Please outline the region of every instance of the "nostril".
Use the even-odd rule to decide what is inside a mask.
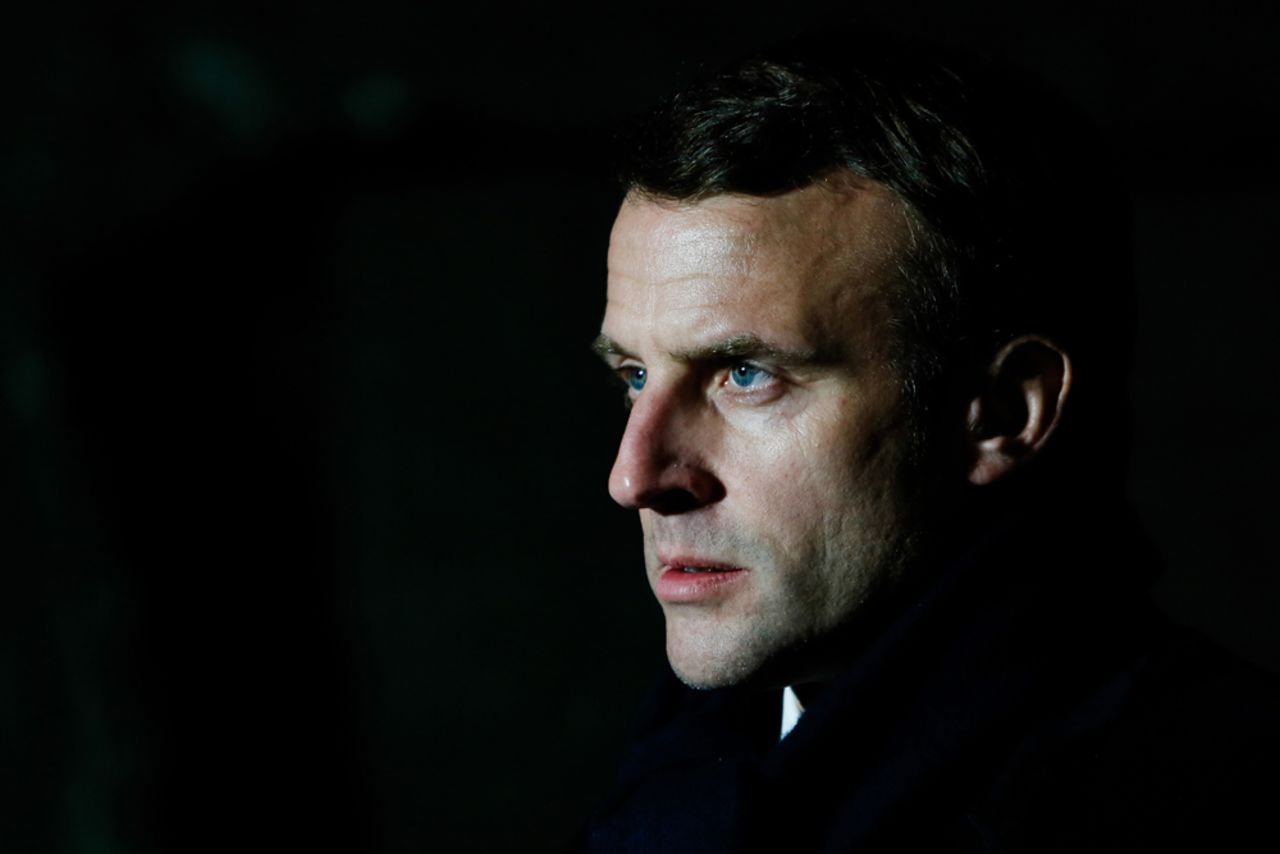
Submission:
[[[649,390],[631,411],[609,479],[609,492],[617,503],[630,509],[651,509],[661,514],[683,513],[719,500],[723,495],[723,488],[710,466],[695,450],[703,445],[688,411],[675,409],[675,399]]]
[[[707,503],[698,499],[693,493],[681,490],[671,490],[653,497],[645,504],[648,508],[661,515],[671,515],[689,512]]]
[[[611,474],[608,490],[617,503],[630,509],[650,509],[662,515],[683,513],[722,500],[725,488],[716,477],[704,466],[677,461],[648,468],[618,465]]]
[[[720,501],[724,494],[724,486],[706,467],[680,462],[675,462],[668,465],[660,478],[656,480],[652,488],[641,499],[640,504],[662,515],[667,515],[683,513]]]

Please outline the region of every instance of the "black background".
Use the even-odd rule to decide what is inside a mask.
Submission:
[[[6,133],[0,141],[0,381],[0,627],[0,844],[10,851],[139,852],[326,845],[354,851],[558,850],[608,783],[631,711],[661,659],[661,621],[644,583],[635,520],[610,505],[604,486],[624,412],[588,350],[603,307],[604,251],[616,197],[607,166],[615,125],[695,70],[828,17],[856,18],[995,51],[1050,78],[1093,117],[1118,151],[1135,201],[1136,259],[1142,314],[1134,373],[1132,498],[1169,567],[1154,592],[1169,612],[1265,667],[1280,669],[1273,521],[1277,511],[1274,235],[1279,224],[1280,15],[1275,5],[1216,3],[1195,14],[1112,3],[886,3],[711,7],[665,2],[570,13],[545,7],[449,6],[391,0],[339,5],[151,2],[115,5],[69,2],[28,5],[0,31]]]

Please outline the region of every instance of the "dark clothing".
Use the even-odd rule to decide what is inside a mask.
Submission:
[[[1220,852],[1255,846],[1276,805],[1280,752],[1280,682],[1172,626],[1146,602],[1144,591],[1153,564],[1126,524],[1110,521],[1063,529],[1077,534],[1059,555],[1045,555],[1046,533],[1015,517],[994,531],[924,591],[905,598],[862,644],[854,665],[812,702],[792,733],[779,743],[780,692],[690,691],[668,674],[656,695],[614,793],[584,835],[582,850],[597,852],[991,852],[1144,851],[1191,844]]]

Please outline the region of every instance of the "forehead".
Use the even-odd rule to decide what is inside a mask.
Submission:
[[[906,220],[897,197],[877,185],[814,185],[768,198],[726,194],[687,204],[630,195],[621,206],[610,240],[608,309],[605,317],[606,335],[611,324],[639,328],[618,330],[699,337],[750,332],[780,339],[840,334],[843,321],[870,314],[870,303],[881,303],[895,277],[896,261],[907,236]]]

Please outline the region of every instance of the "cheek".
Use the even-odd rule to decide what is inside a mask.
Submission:
[[[797,418],[786,421],[781,428],[759,436],[734,464],[742,474],[746,501],[751,505],[753,515],[761,526],[761,535],[774,538],[790,552],[812,549],[824,536],[832,517],[842,515],[849,502],[851,473],[858,463],[848,438],[816,419]]]
[[[768,468],[784,490],[805,490],[827,493],[849,477],[849,473],[865,462],[869,456],[867,444],[867,425],[860,422],[855,411],[841,409],[833,404],[822,408],[814,407],[800,412],[791,417],[776,418],[773,428],[758,438],[757,451],[760,465]]]
[[[784,479],[813,465],[813,453],[830,441],[831,416],[825,411],[820,395],[796,392],[773,404],[757,409],[746,408],[721,413],[726,429],[723,442],[724,458],[736,471],[756,474],[765,479]]]
[[[763,446],[761,462],[772,473],[771,504],[780,511],[779,516],[807,528],[830,529],[847,525],[850,517],[868,520],[889,511],[899,474],[902,441],[894,425],[876,423],[871,419],[848,417],[841,419],[796,419],[791,422],[787,434]]]
[[[731,425],[722,445],[720,474],[729,481],[731,495],[737,489],[756,519],[784,539],[795,533],[846,525],[850,515],[862,516],[877,509],[891,494],[900,469],[904,431],[898,426],[894,408],[884,401],[853,394],[813,396],[792,408],[752,414]]]
[[[754,515],[769,519],[779,519],[795,511],[797,497],[803,498],[812,487],[821,451],[816,447],[817,438],[802,422],[773,419],[766,429],[735,431],[732,440],[724,443],[720,474],[726,481],[731,495],[736,491],[741,502],[753,509]]]

